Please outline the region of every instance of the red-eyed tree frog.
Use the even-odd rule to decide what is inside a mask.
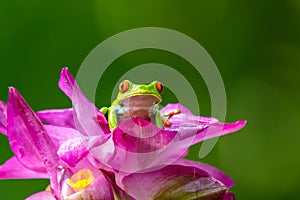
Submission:
[[[150,121],[160,128],[167,127],[172,125],[168,120],[172,115],[180,113],[179,108],[164,115],[161,115],[159,108],[159,104],[163,100],[161,95],[165,87],[158,81],[154,81],[149,84],[143,85],[135,84],[128,80],[125,80],[120,83],[119,88],[119,92],[116,99],[112,103],[111,107],[103,107],[99,110],[104,114],[107,115],[109,126],[111,131],[115,129],[120,123],[129,118],[142,118],[146,120]]]

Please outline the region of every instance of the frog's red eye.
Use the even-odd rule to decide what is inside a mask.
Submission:
[[[124,80],[124,81],[120,83],[119,87],[119,91],[122,93],[126,92],[129,88],[130,84],[131,83],[127,80]]]
[[[164,87],[160,82],[156,82],[156,88],[158,91],[158,92],[162,93],[164,89]]]

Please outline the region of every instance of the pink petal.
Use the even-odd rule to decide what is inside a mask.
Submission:
[[[96,136],[91,136],[87,137],[83,136],[80,132],[74,129],[50,125],[44,125],[45,129],[46,129],[48,134],[58,150],[57,154],[61,159],[71,167],[75,167],[77,164],[79,162],[88,155],[90,148],[101,145],[109,139],[110,135],[106,135],[106,137],[101,137],[100,135]]]
[[[11,157],[10,159],[5,162],[1,167],[0,165],[0,179],[23,179],[42,178],[49,178],[49,174],[45,173],[36,172],[24,167],[17,159],[16,157]]]
[[[102,200],[100,199],[107,200],[115,200],[114,195],[111,190],[111,186],[107,180],[103,175],[101,175],[97,177],[93,184],[92,184],[82,192],[81,197],[82,195],[82,199],[92,199],[90,198],[97,200],[97,199]]]
[[[62,189],[61,196],[57,199],[70,200],[77,200],[81,199],[83,200],[87,199],[104,200],[114,200],[114,195],[111,190],[111,187],[108,181],[99,169],[89,165],[87,162],[80,167],[74,170],[74,167],[73,169],[73,173],[70,172],[72,171],[66,170],[62,175],[61,183],[62,185]],[[67,179],[71,177],[80,170],[82,170],[83,169],[87,169],[91,170],[95,179],[90,183],[90,185],[82,190],[75,192],[67,183]]]
[[[222,200],[235,200],[235,195],[233,193],[229,192],[225,194]]]
[[[198,143],[205,140],[212,138],[217,137],[230,133],[235,132],[241,129],[246,125],[246,121],[242,120],[241,120],[234,123],[216,123],[211,125],[206,129],[202,132],[197,134],[193,143],[193,144]]]
[[[140,153],[145,153],[155,151],[163,148],[175,139],[177,133],[173,131],[168,131],[159,129],[158,127],[147,121],[139,118],[134,119],[130,119],[123,122],[113,131],[113,138],[115,145],[126,150],[126,151]],[[144,124],[142,128],[141,124]]]
[[[73,116],[73,109],[71,108],[67,108],[69,109],[60,109],[46,110],[37,112],[37,116],[46,123],[50,125],[54,125],[59,126],[70,128],[75,128],[75,126]]]
[[[7,112],[8,114],[8,137],[12,151],[13,151],[16,157],[23,165],[32,170],[39,172],[44,172],[47,170],[49,174],[52,187],[57,191],[59,191],[59,186],[57,180],[57,167],[59,159],[56,153],[56,149],[49,136],[44,128],[42,123],[33,111],[22,97],[15,88],[10,87],[9,90],[9,96]]]
[[[162,113],[166,113],[172,110],[181,108],[182,112],[171,117],[169,120],[172,124],[170,127],[165,127],[165,130],[177,131],[181,140],[187,140],[190,145],[201,142],[201,141],[220,136],[233,132],[237,131],[244,127],[247,122],[242,120],[234,123],[223,123],[219,122],[216,118],[199,116],[195,116],[186,108],[179,104],[169,104],[164,108],[162,109]],[[193,139],[192,144],[191,139]]]
[[[110,172],[103,170],[100,169],[107,181],[110,188],[111,189],[114,196],[114,199],[118,199],[123,200],[123,199],[130,200],[135,200],[130,196],[117,185],[115,181],[115,174],[112,172]]]
[[[155,151],[144,153],[139,153],[126,151],[123,147],[102,145],[98,147],[92,151],[94,157],[98,159],[100,162],[105,163],[112,168],[118,171],[132,173],[137,171],[146,170],[150,168],[166,166],[174,162],[182,156],[175,150],[163,148],[159,149]],[[113,149],[113,153],[109,152]],[[101,152],[105,152],[102,156]]]
[[[182,165],[174,163],[173,165],[170,165],[158,170],[146,172],[135,173],[123,176],[117,177],[118,182],[125,191],[135,199],[185,199],[189,198],[194,199],[221,199],[226,193],[228,188],[224,184],[223,182],[219,180],[215,177],[211,175],[209,171],[206,171],[207,167],[202,168],[201,166],[193,165]]]
[[[76,130],[77,129],[63,127],[51,125],[44,125],[44,127],[46,130],[53,143],[54,143],[57,148],[55,149],[58,149],[61,144],[70,139],[73,138],[81,137],[82,136],[80,132]]]
[[[2,133],[6,135],[7,133],[7,106],[4,102],[0,101],[0,133]]]
[[[85,135],[87,136],[100,135],[105,133],[101,128],[97,120],[97,115],[99,119],[99,115],[100,116],[104,119],[105,118],[103,114],[96,108],[94,104],[89,101],[84,95],[79,88],[74,79],[70,73],[67,68],[63,68],[61,72],[61,76],[59,82],[59,86],[62,91],[71,99],[73,105],[74,113],[74,118],[76,129],[77,129]]]
[[[45,191],[41,192],[34,194],[29,197],[28,197],[24,200],[56,200],[56,199],[52,194],[51,192],[50,192]]]
[[[111,168],[126,172],[135,172],[157,166],[167,165],[177,160],[181,156],[182,152],[180,149],[172,148],[174,149],[168,148],[179,139],[176,136],[176,132],[162,130],[143,119],[130,119],[121,123],[114,131],[112,140],[108,140],[105,144],[91,149],[93,156],[103,163],[107,163]]]
[[[162,130],[145,120],[141,119],[130,119],[123,122],[113,131],[114,153],[110,155],[110,159],[103,158],[103,155],[95,155],[101,162],[109,164],[112,168],[125,172],[131,173],[142,170],[146,170],[153,167],[161,167],[169,165],[173,163],[180,158],[184,157],[188,151],[188,149],[191,145],[209,138],[220,136],[241,129],[245,124],[244,120],[233,124],[225,124],[219,123],[215,118],[199,117],[191,115],[180,115],[187,117],[184,119],[180,119],[181,126],[176,127],[176,122],[175,127]],[[102,147],[98,147],[98,152],[101,152]],[[178,119],[173,116],[175,120],[179,121]]]
[[[211,176],[215,178],[221,182],[228,188],[232,187],[234,185],[234,181],[228,176],[224,173],[218,169],[210,165],[194,161],[182,159],[178,160],[173,164],[184,166],[198,168],[203,170]]]
[[[115,146],[112,137],[108,137],[107,141],[106,141],[100,145],[96,145],[92,148],[90,150],[91,155],[94,157],[96,161],[102,163],[106,165],[106,168],[113,168],[112,165],[108,164],[112,158],[115,154]]]
[[[182,114],[188,115],[192,115],[192,112],[191,114],[190,110],[178,103],[174,104],[169,104],[165,106],[165,107],[160,110],[161,113],[163,114],[167,114],[172,111],[179,109],[180,110]]]
[[[46,129],[48,134],[58,150],[57,153],[59,157],[71,167],[75,167],[79,161],[80,161],[87,156],[89,152],[88,151],[87,147],[90,146],[94,145],[99,137],[89,137],[89,140],[84,140],[84,138],[79,131],[75,130],[75,129],[56,126],[50,125],[44,125],[45,129]]]
[[[71,167],[75,167],[79,161],[80,161],[87,156],[89,152],[84,142],[81,137],[77,138],[70,139],[64,142],[60,147],[57,153],[59,157]]]
[[[44,140],[42,135],[46,135],[44,131],[43,126],[39,120],[31,109],[15,88],[9,88],[8,113],[8,137],[12,150],[15,154],[17,158],[22,164],[28,168],[38,172],[46,172],[45,166],[39,153],[38,148],[43,148],[42,143],[43,145],[44,141],[39,143],[36,141],[40,140]],[[40,146],[36,148],[36,144]]]

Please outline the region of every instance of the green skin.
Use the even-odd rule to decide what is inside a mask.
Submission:
[[[116,99],[115,99],[110,107],[103,107],[99,110],[104,114],[108,114],[108,121],[110,130],[114,130],[118,125],[120,123],[125,120],[129,118],[134,118],[139,117],[150,121],[160,128],[163,128],[163,119],[164,119],[161,115],[159,111],[159,104],[162,100],[161,93],[157,90],[156,85],[157,81],[153,81],[153,82],[147,85],[143,85],[135,84],[129,81],[128,82],[130,83],[129,87],[127,91],[123,93],[119,92]]]

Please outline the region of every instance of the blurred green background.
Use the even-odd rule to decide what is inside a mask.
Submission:
[[[296,199],[299,195],[300,131],[300,100],[300,1],[296,0],[248,0],[244,1],[232,0],[187,2],[169,1],[65,1],[0,1],[0,99],[7,101],[7,86],[15,86],[22,94],[34,110],[72,106],[69,101],[57,87],[60,69],[65,66],[75,75],[85,57],[100,42],[113,35],[128,29],[149,26],[164,27],[179,31],[195,39],[208,51],[220,70],[227,91],[227,121],[248,120],[247,126],[239,132],[220,138],[212,152],[201,161],[211,164],[223,170],[237,182],[233,189],[238,199],[244,200],[277,199]],[[191,82],[199,96],[202,115],[210,115],[210,100],[206,87],[200,84],[195,86],[201,79],[200,75],[195,74],[187,62],[172,54],[157,50],[138,50],[122,56],[113,63],[105,73],[98,91],[96,102],[99,107],[110,104],[110,95],[119,77],[129,69],[140,64],[152,62],[162,63],[176,68]],[[1,199],[23,199],[31,194],[44,189],[49,182],[45,180],[0,180]],[[12,155],[5,136],[0,136],[1,153],[0,164]],[[200,145],[196,145],[191,148],[189,159],[199,160],[198,155]],[[176,101],[175,96],[168,90],[164,96],[164,104]]]

